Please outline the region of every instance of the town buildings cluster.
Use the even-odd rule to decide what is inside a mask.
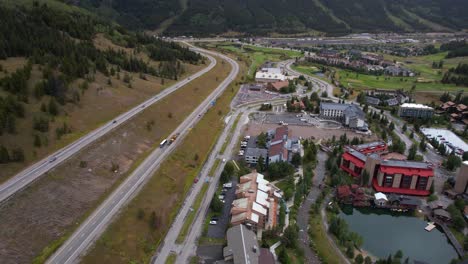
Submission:
[[[371,90],[363,91],[366,95],[365,99],[367,104],[376,106],[381,105],[395,106],[404,103],[408,102],[410,98],[401,90],[388,90],[374,89],[376,90]]]
[[[246,163],[252,165],[256,165],[259,159],[262,157],[265,164],[269,164],[277,162],[290,162],[295,152],[296,153],[300,153],[301,149],[301,145],[299,139],[297,138],[290,137],[291,130],[285,125],[277,128],[266,133],[266,148],[258,145],[258,137],[248,136],[244,138],[244,144],[241,143],[241,148],[246,149],[243,153]]]
[[[386,142],[373,142],[360,145],[347,147],[341,159],[340,168],[355,178],[359,178],[364,177],[364,185],[371,185],[377,192],[424,196],[430,195],[433,181],[434,173],[433,165],[429,163],[388,158],[388,148]],[[367,173],[367,180],[363,175]]]
[[[351,50],[347,52],[341,52],[336,50],[322,49],[321,51],[308,57],[307,60],[311,62],[332,66],[354,70],[359,72],[363,72],[371,74],[376,74],[378,75],[383,74],[391,76],[407,76],[411,77],[416,75],[414,72],[393,61],[384,60],[383,55],[372,53],[366,53],[356,50]]]
[[[468,106],[467,106],[463,104],[457,104],[451,101],[448,101],[439,106],[437,110],[438,115],[439,114],[448,114],[450,117],[451,122],[460,122],[466,124],[464,125],[468,125]]]

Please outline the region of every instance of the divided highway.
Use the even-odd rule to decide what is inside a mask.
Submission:
[[[21,190],[37,179],[45,173],[52,169],[82,149],[133,117],[141,112],[147,107],[157,102],[197,78],[208,72],[216,66],[216,61],[212,56],[207,56],[210,62],[209,66],[185,79],[165,89],[160,93],[141,103],[132,109],[118,116],[113,120],[96,129],[67,146],[59,150],[45,158],[30,166],[18,174],[1,185],[0,186],[0,203],[4,201],[17,192]],[[198,49],[193,48],[194,51],[198,51]]]
[[[239,65],[233,60],[221,54],[197,48],[192,46],[192,50],[205,54],[211,60],[215,60],[209,55],[214,55],[222,58],[227,61],[232,67],[231,71],[227,78],[186,118],[177,128],[173,133],[180,133],[179,139],[172,144],[163,148],[156,148],[131,175],[95,210],[93,214],[88,217],[69,238],[49,259],[46,263],[62,264],[78,262],[80,255],[86,252],[86,251],[106,228],[111,223],[112,219],[138,192],[151,177],[163,161],[177,146],[188,133],[193,126],[198,122],[211,106],[211,102],[220,96],[225,89],[236,77],[239,71]]]

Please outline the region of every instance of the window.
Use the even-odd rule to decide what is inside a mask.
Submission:
[[[384,182],[384,187],[392,187],[393,183],[393,175],[385,175]]]
[[[418,190],[426,190],[427,185],[428,181],[428,177],[419,177],[418,182],[416,188]]]
[[[410,176],[404,175],[402,178],[401,182],[400,187],[401,188],[409,189],[411,185],[412,180],[412,176]]]
[[[343,165],[344,167],[349,168],[350,164],[350,161],[346,160],[343,160]]]
[[[362,168],[355,166],[354,171],[356,174],[360,175],[362,171]]]

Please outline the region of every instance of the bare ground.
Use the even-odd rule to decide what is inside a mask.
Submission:
[[[311,126],[296,126],[288,125],[289,129],[291,132],[291,136],[296,137],[308,138],[323,139],[323,140],[330,139],[334,136],[338,139],[341,135],[346,134],[348,138],[358,137],[368,141],[376,140],[377,138],[375,135],[371,136],[364,135],[356,133],[351,130],[339,129],[329,129],[319,128]],[[266,132],[273,129],[279,127],[279,125],[273,124],[263,124],[250,122],[245,132],[245,135],[257,135],[262,132]]]
[[[30,263],[43,249],[73,230],[86,215],[104,198],[106,193],[112,190],[119,181],[123,180],[133,167],[149,153],[150,148],[157,146],[161,139],[169,136],[170,132],[208,95],[217,84],[216,77],[222,80],[229,70],[229,65],[219,63],[216,67],[207,74],[169,96],[155,105],[148,107],[145,111],[72,158],[2,205],[0,209],[0,263],[4,264],[17,263]],[[154,121],[154,125],[148,127],[149,121]],[[110,170],[114,167],[115,171]]]

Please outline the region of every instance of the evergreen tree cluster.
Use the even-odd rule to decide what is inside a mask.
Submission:
[[[450,68],[444,75],[441,81],[443,83],[453,83],[458,86],[468,86],[468,64],[460,63],[454,68]]]

